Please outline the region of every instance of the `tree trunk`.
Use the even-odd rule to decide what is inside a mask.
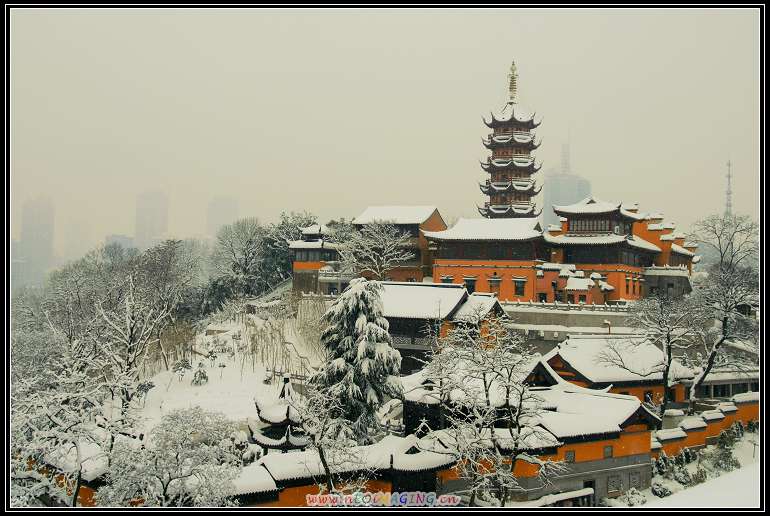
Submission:
[[[82,466],[78,471],[75,487],[74,486],[71,507],[77,507],[77,501],[81,484],[82,470]]]
[[[320,460],[324,469],[327,481],[327,488],[330,493],[334,492],[334,485],[333,485],[331,472],[326,459],[323,447],[317,446],[318,451]]]
[[[713,367],[717,354],[722,345],[728,337],[728,319],[725,315],[722,320],[722,333],[720,338],[713,346],[707,360],[706,367],[693,384],[690,389],[690,397],[689,412],[692,413],[694,412],[697,389],[702,385],[705,379]]]

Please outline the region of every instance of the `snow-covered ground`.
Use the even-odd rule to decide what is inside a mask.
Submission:
[[[653,495],[650,489],[640,491],[646,501],[643,508],[708,507],[718,508],[727,507],[759,507],[760,479],[759,463],[761,459],[760,434],[747,432],[735,445],[732,453],[743,467],[731,472],[725,472],[717,476],[716,472],[709,472],[710,478],[701,484],[685,487],[671,479],[663,479],[658,476],[653,477],[653,482],[659,482],[672,491],[672,495],[662,498]],[[687,470],[692,474],[697,470],[697,461],[686,465]],[[609,502],[613,507],[625,507],[620,498]]]
[[[232,338],[233,334],[240,333],[242,341],[246,339],[247,332],[245,324],[236,321],[209,326],[223,332],[212,336],[197,335],[195,349],[203,355],[196,354],[191,362],[192,368],[182,379],[173,371],[162,371],[149,379],[156,386],[149,391],[142,410],[142,428],[145,433],[159,423],[163,415],[173,410],[198,406],[204,410],[218,412],[235,421],[245,424],[247,418],[256,416],[254,398],[275,395],[280,391],[280,379],[276,378],[266,385],[264,381],[270,366],[262,363],[259,354],[245,354],[235,351],[240,341]],[[293,356],[301,354],[304,350],[291,329],[286,327],[285,338]],[[208,377],[208,382],[202,385],[191,385],[198,365],[202,363]],[[213,363],[204,356],[215,347],[233,349],[233,353],[221,352]]]
[[[760,473],[759,462],[753,462],[737,470],[727,473],[698,485],[680,491],[665,498],[658,498],[654,497],[645,504],[645,508],[709,507],[716,508],[755,508],[760,506]]]

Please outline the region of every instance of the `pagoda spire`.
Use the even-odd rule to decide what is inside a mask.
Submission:
[[[515,100],[517,89],[517,81],[518,77],[516,68],[515,61],[512,61],[509,74],[509,88],[508,86],[509,93],[509,97],[508,104],[517,102]]]

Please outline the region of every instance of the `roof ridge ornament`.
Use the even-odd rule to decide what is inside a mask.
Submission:
[[[517,79],[518,77],[516,68],[515,61],[512,61],[509,74],[509,98],[508,103],[511,104],[516,102],[515,99],[517,91]]]

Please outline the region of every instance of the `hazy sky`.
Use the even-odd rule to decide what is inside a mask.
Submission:
[[[282,210],[310,210],[323,219],[355,216],[369,204],[434,204],[446,217],[477,216],[475,205],[485,201],[476,184],[486,178],[477,161],[488,155],[480,141],[488,132],[481,119],[506,101],[508,65],[515,58],[519,74],[519,102],[545,118],[537,133],[544,141],[537,154],[546,169],[559,164],[561,144],[570,138],[573,171],[589,179],[597,198],[639,202],[642,210],[659,210],[683,228],[701,216],[724,209],[725,161],[734,162],[734,210],[758,217],[759,167],[759,19],[757,10],[575,10],[353,11],[201,10],[107,11],[14,9],[11,14],[12,185],[13,235],[18,236],[21,202],[44,194],[55,198],[57,250],[93,245],[110,233],[134,234],[135,194],[156,188],[169,194],[169,232],[182,237],[204,233],[208,200],[226,194],[238,199],[240,213],[274,221]]]

